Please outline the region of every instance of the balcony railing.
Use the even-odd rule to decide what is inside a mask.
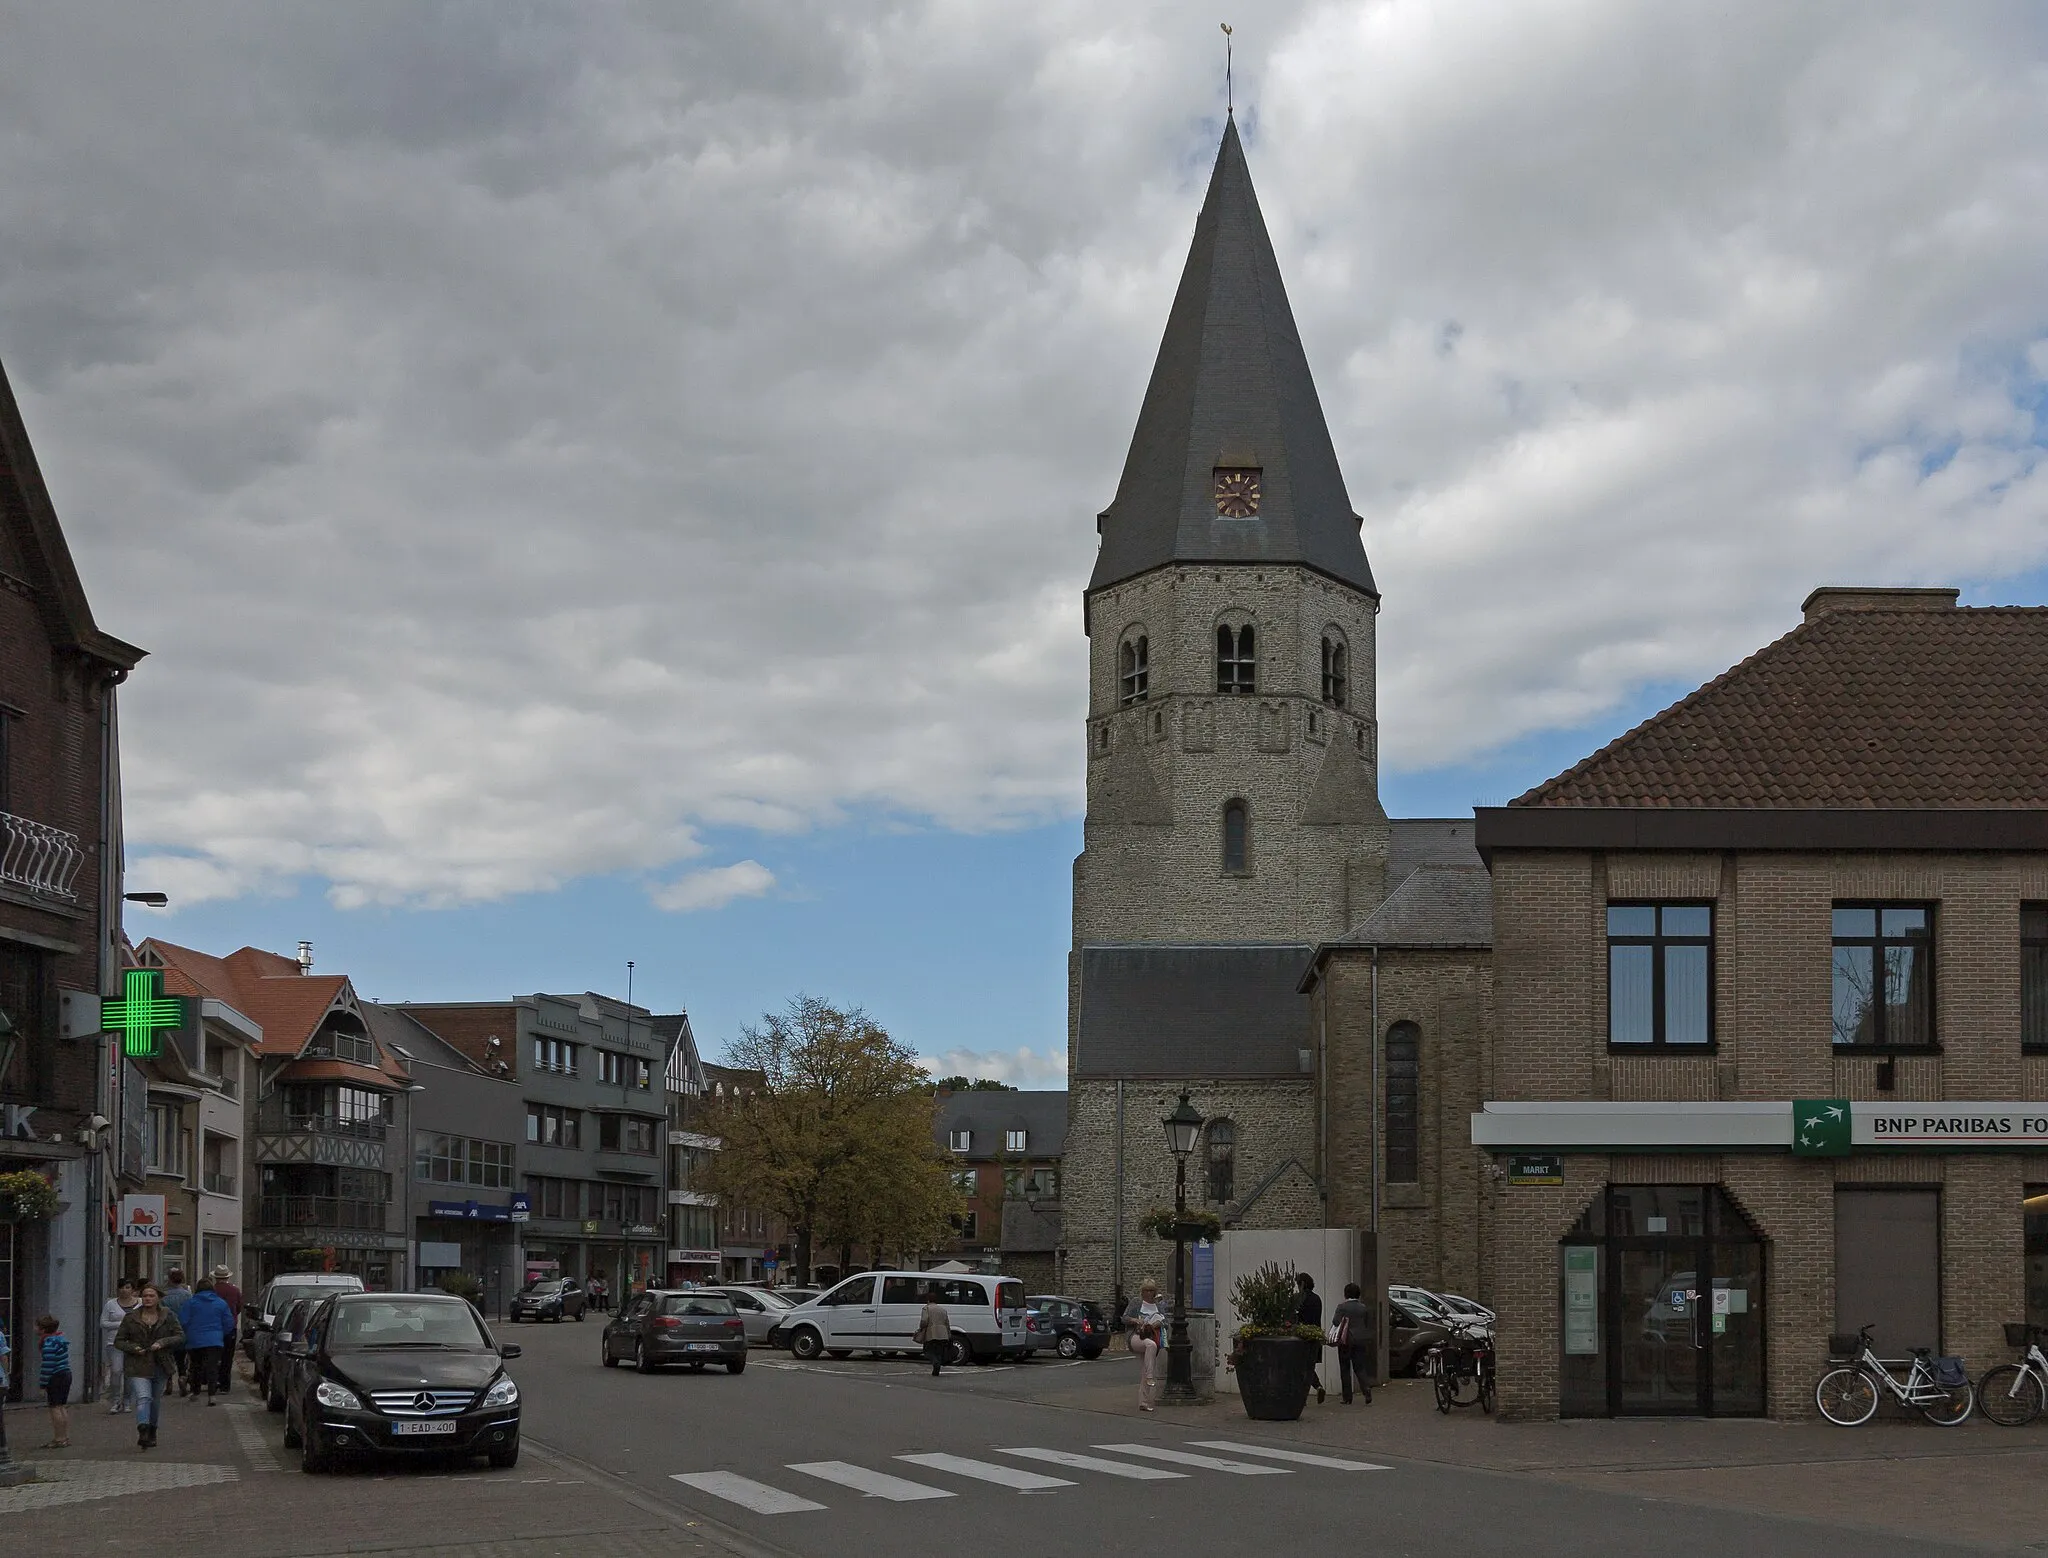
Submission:
[[[236,1175],[219,1172],[211,1172],[203,1175],[203,1188],[205,1192],[227,1196],[233,1196],[236,1192]]]
[[[0,883],[41,896],[70,903],[75,897],[72,885],[84,857],[81,840],[73,833],[0,811]]]
[[[321,1196],[267,1195],[259,1198],[258,1225],[264,1228],[314,1227],[382,1230],[387,1209],[386,1203],[357,1199]]]
[[[268,1100],[259,1109],[258,1129],[266,1134],[289,1133],[315,1133],[350,1136],[381,1141],[386,1135],[388,1126],[381,1120],[347,1119],[324,1114],[289,1112],[277,1100]]]

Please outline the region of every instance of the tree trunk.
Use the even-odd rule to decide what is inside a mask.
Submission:
[[[853,1244],[849,1241],[841,1244],[839,1251],[839,1275],[842,1280],[848,1273],[853,1263]]]
[[[806,1285],[811,1282],[812,1230],[811,1223],[807,1220],[796,1225],[792,1231],[794,1236],[793,1251],[793,1265],[797,1274],[796,1280]]]

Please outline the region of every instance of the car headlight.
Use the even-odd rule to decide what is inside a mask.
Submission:
[[[362,1404],[358,1396],[351,1390],[330,1381],[323,1381],[316,1387],[315,1398],[320,1405],[343,1410],[361,1410]]]
[[[506,1376],[500,1378],[490,1389],[483,1400],[483,1406],[490,1408],[504,1407],[516,1404],[520,1398],[516,1384],[512,1378]]]

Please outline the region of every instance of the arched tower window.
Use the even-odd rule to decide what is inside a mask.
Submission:
[[[1217,628],[1217,689],[1219,693],[1253,694],[1256,690],[1256,665],[1254,631],[1250,623],[1234,630],[1227,624]]]
[[[1384,1119],[1385,1170],[1388,1183],[1416,1183],[1419,1179],[1420,1056],[1421,1031],[1415,1023],[1401,1020],[1387,1030],[1384,1055]]]
[[[1342,639],[1332,634],[1324,634],[1321,643],[1322,702],[1340,709],[1348,706],[1348,651]]]
[[[1235,1131],[1233,1122],[1226,1118],[1211,1119],[1206,1126],[1206,1145],[1207,1199],[1218,1203],[1230,1201],[1234,1194],[1234,1161]]]
[[[1248,809],[1244,800],[1234,799],[1225,804],[1222,820],[1222,863],[1224,872],[1234,874],[1249,874],[1250,843]]]
[[[1140,634],[1125,638],[1120,648],[1119,657],[1119,688],[1121,705],[1127,707],[1146,700],[1149,692],[1149,641],[1147,635]]]

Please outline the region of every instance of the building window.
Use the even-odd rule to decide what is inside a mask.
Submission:
[[[439,1133],[417,1132],[415,1140],[415,1177],[423,1181],[510,1189],[513,1183],[513,1145]]]
[[[615,1052],[600,1050],[598,1054],[598,1080],[601,1085],[624,1086],[627,1057]]]
[[[2029,1051],[2048,1052],[2048,904],[2021,905],[2021,1026],[2023,1047]]]
[[[536,1070],[574,1076],[578,1072],[577,1053],[580,1046],[570,1042],[551,1038],[536,1037],[534,1041],[534,1065]]]
[[[1027,1150],[1027,1131],[1022,1129],[1007,1129],[1005,1133],[1005,1152],[1020,1153]]]
[[[1234,1123],[1225,1117],[1210,1120],[1205,1129],[1206,1155],[1207,1199],[1218,1203],[1229,1202],[1234,1196],[1234,1167],[1235,1133]]]
[[[955,1216],[954,1221],[960,1240],[971,1242],[978,1238],[978,1213],[971,1209]]]
[[[1228,625],[1219,626],[1217,630],[1216,682],[1218,693],[1253,694],[1256,690],[1256,663],[1254,629],[1249,623],[1235,631]]]
[[[14,942],[0,940],[0,1011],[12,1025],[15,1043],[0,1048],[0,1094],[32,1098],[37,1095],[47,1063],[45,1008],[48,954]]]
[[[1224,806],[1222,824],[1222,868],[1226,874],[1249,874],[1249,833],[1248,810],[1245,801],[1233,799]]]
[[[173,1104],[153,1104],[149,1106],[145,1151],[145,1165],[148,1173],[182,1178],[187,1174],[189,1145],[189,1137],[183,1129],[180,1108]]]
[[[527,1141],[534,1144],[575,1148],[580,1145],[580,1111],[529,1102],[527,1106]]]
[[[1932,910],[1925,905],[1836,904],[1833,910],[1833,1043],[1839,1047],[1925,1048],[1935,1043],[1932,991],[1933,975]]]
[[[11,762],[10,758],[12,727],[15,717],[11,712],[0,708],[0,812],[12,813],[11,781]]]
[[[599,1148],[603,1150],[631,1153],[652,1153],[654,1149],[653,1128],[652,1122],[634,1117],[605,1114],[599,1118]]]
[[[1612,904],[1608,908],[1610,1044],[1618,1046],[1700,1046],[1712,1043],[1711,994],[1713,909],[1709,904]]]
[[[1120,701],[1123,707],[1146,701],[1149,689],[1149,641],[1147,636],[1141,634],[1124,640],[1119,650],[1119,683]]]
[[[1321,656],[1322,702],[1337,708],[1345,708],[1348,702],[1348,654],[1346,646],[1341,639],[1326,634],[1321,641]]]
[[[975,1170],[954,1171],[950,1176],[953,1188],[958,1193],[971,1196],[977,1193],[978,1177]]]
[[[1420,1049],[1421,1031],[1415,1023],[1404,1021],[1391,1025],[1385,1040],[1385,1151],[1386,1177],[1389,1183],[1415,1183],[1419,1181]]]
[[[967,1129],[953,1129],[949,1135],[949,1148],[955,1152],[968,1152],[971,1147],[971,1131]]]

